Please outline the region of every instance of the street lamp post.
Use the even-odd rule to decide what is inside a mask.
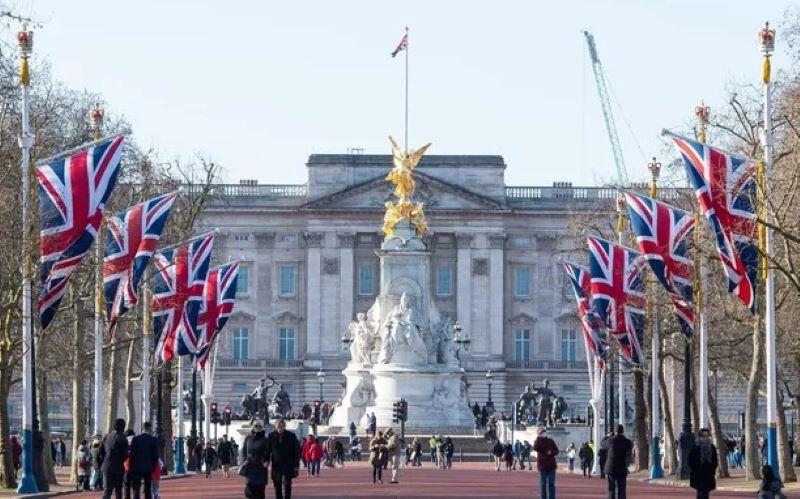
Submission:
[[[651,282],[649,288],[650,296],[647,303],[648,311],[652,310],[652,326],[651,371],[652,384],[651,389],[651,407],[652,415],[651,420],[652,434],[650,479],[663,478],[664,474],[660,457],[660,400],[659,396],[660,356],[660,349],[661,348],[659,306],[652,307],[656,295],[657,283],[650,277]],[[652,162],[647,165],[651,175],[651,184],[650,195],[655,199],[657,195],[657,182],[660,175],[661,164],[654,156]]]
[[[485,376],[486,381],[488,389],[488,399],[486,405],[487,409],[493,409],[494,405],[492,399],[492,393],[493,375],[490,368],[488,369]]]

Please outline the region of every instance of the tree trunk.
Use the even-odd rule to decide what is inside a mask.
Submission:
[[[718,465],[716,473],[717,478],[726,478],[730,477],[727,458],[727,447],[719,418],[717,402],[712,390],[709,389],[708,398],[708,411],[709,421],[715,445],[717,449],[718,461]]]
[[[660,399],[664,424],[665,442],[668,446],[665,450],[666,454],[667,452],[669,473],[675,475],[678,470],[678,460],[675,435],[673,425],[669,393],[666,385],[664,364],[662,356],[659,368],[660,372],[659,382],[661,398]]]
[[[135,354],[135,350],[136,342],[131,339],[128,348],[125,375],[125,392],[126,414],[127,428],[134,429],[136,424],[136,416],[134,402],[132,374],[133,368],[133,361]]]
[[[77,461],[74,457],[78,452],[80,445],[86,434],[86,417],[85,410],[84,389],[87,379],[84,369],[85,362],[84,353],[84,341],[85,333],[81,319],[79,307],[79,302],[76,298],[74,290],[72,294],[72,311],[74,315],[72,319],[73,358],[72,389],[72,425],[73,429],[72,456],[70,478],[71,483],[77,483]]]
[[[634,403],[634,422],[636,454],[636,471],[645,470],[649,468],[649,441],[647,438],[647,413],[645,401],[644,388],[644,376],[641,369],[633,369],[633,375]]]
[[[114,427],[114,423],[118,416],[119,386],[119,380],[120,346],[117,341],[109,343],[109,351],[108,380],[106,398],[107,402],[106,427],[109,431]]]
[[[51,437],[49,427],[47,377],[47,370],[41,363],[38,369],[37,391],[38,417],[40,424],[40,429],[44,443],[44,473],[49,484],[58,485],[54,469],[54,464],[51,449]],[[38,353],[43,350],[37,349],[37,360],[41,359]]]
[[[784,408],[784,395],[782,390],[777,389],[777,415],[778,423],[777,430],[778,458],[780,475],[783,482],[793,482],[797,481],[797,477],[793,468],[791,450],[789,446],[789,437]]]
[[[754,320],[753,343],[753,350],[751,368],[747,386],[746,399],[745,433],[746,447],[745,451],[746,475],[747,480],[761,479],[761,458],[759,449],[757,419],[758,409],[758,392],[761,381],[761,368],[764,361],[764,350],[762,334],[760,334],[760,319]]]
[[[0,346],[0,459],[2,459],[0,469],[0,484],[6,488],[16,488],[17,484],[13,464],[13,456],[10,446],[10,433],[8,407],[8,400],[10,381],[13,371],[10,360],[11,352],[7,345],[4,341]]]
[[[700,428],[700,414],[699,393],[698,376],[699,364],[696,371],[695,366],[695,359],[693,358],[686,360],[691,363],[691,397],[692,401],[691,410],[693,427],[696,433]],[[693,335],[691,340],[693,343],[692,349],[693,355],[697,355],[699,358],[699,334]]]

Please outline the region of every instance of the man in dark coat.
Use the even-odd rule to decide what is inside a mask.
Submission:
[[[599,448],[597,452],[598,464],[599,462],[600,478],[602,479],[606,477],[605,472],[605,465],[607,461],[609,440],[613,437],[613,429],[601,440]]]
[[[224,477],[228,479],[230,475],[229,472],[233,459],[233,449],[230,441],[228,440],[227,435],[223,435],[223,440],[219,443],[217,451],[222,468]]]
[[[129,473],[134,499],[140,499],[139,489],[144,484],[144,495],[145,499],[151,499],[151,481],[152,473],[158,463],[159,455],[157,439],[151,435],[152,427],[150,422],[143,423],[143,432],[132,439],[130,447],[130,469]]]
[[[300,453],[300,446],[297,438],[293,432],[286,430],[286,422],[280,418],[276,423],[276,429],[268,435],[267,440],[268,453],[272,468],[272,478],[275,490],[276,499],[291,499],[291,483],[293,478],[297,477],[299,471]]]
[[[708,498],[710,492],[716,488],[715,474],[718,464],[718,460],[717,451],[711,440],[711,435],[708,429],[703,428],[698,431],[698,438],[688,457],[688,461],[690,468],[690,486],[696,490],[698,499]]]
[[[608,487],[608,499],[626,499],[626,486],[628,471],[628,467],[632,458],[632,442],[624,436],[624,426],[618,425],[616,429],[616,434],[606,441],[607,453],[607,457],[605,465],[605,474],[607,475]]]
[[[545,429],[541,429],[533,445],[533,449],[537,454],[537,469],[540,475],[540,497],[543,499],[556,499],[555,485],[556,463],[556,455],[560,452],[554,441],[548,437]]]
[[[247,436],[241,448],[242,460],[242,468],[239,473],[244,475],[246,480],[245,491],[246,498],[261,499],[265,498],[265,490],[267,483],[267,471],[266,467],[269,456],[267,445],[267,441],[261,420],[255,420],[252,425],[252,429],[251,434]]]
[[[104,438],[101,451],[103,461],[102,465],[103,479],[105,488],[103,498],[110,499],[113,491],[115,495],[116,499],[122,499],[122,490],[124,474],[124,462],[128,455],[129,446],[128,441],[124,434],[126,424],[124,419],[116,419],[114,426],[114,430],[107,434]]]

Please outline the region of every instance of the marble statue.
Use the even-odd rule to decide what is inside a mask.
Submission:
[[[427,350],[422,333],[425,326],[416,309],[411,303],[408,294],[402,293],[399,303],[388,315],[388,319],[382,339],[382,344],[379,362],[385,364],[391,362],[398,349],[410,350],[414,354],[416,363],[425,363],[427,356]]]
[[[278,390],[273,397],[270,407],[273,416],[280,418],[287,418],[291,416],[291,403],[289,394],[281,383]]]
[[[364,313],[358,313],[355,320],[350,323],[349,328],[351,336],[350,353],[352,362],[366,364],[371,362],[371,353],[374,347],[375,339],[375,335],[367,321],[367,315]]]
[[[440,326],[438,329],[438,336],[437,361],[439,363],[448,364],[456,362],[457,353],[454,342],[453,329],[453,320],[448,316],[442,321]]]

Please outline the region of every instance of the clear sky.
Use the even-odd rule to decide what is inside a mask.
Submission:
[[[47,57],[56,77],[71,85],[97,91],[132,123],[138,142],[158,149],[162,158],[202,153],[225,167],[227,181],[253,177],[264,183],[304,183],[306,158],[313,153],[344,153],[351,147],[364,148],[366,153],[389,153],[387,134],[403,137],[403,57],[389,57],[407,24],[410,28],[410,146],[432,141],[431,154],[500,154],[506,159],[506,183],[547,185],[559,179],[585,185],[614,178],[614,167],[581,29],[594,32],[600,55],[625,118],[615,104],[616,118],[630,177],[643,179],[648,158],[661,150],[660,129],[684,124],[701,98],[713,108],[725,102],[730,81],[759,81],[760,60],[755,33],[765,20],[779,21],[790,2],[783,0],[733,0],[387,1],[104,0],[30,0],[29,13],[45,23],[36,33],[36,57]],[[778,53],[773,67],[788,63],[786,56]],[[626,121],[642,146],[640,151]]]

